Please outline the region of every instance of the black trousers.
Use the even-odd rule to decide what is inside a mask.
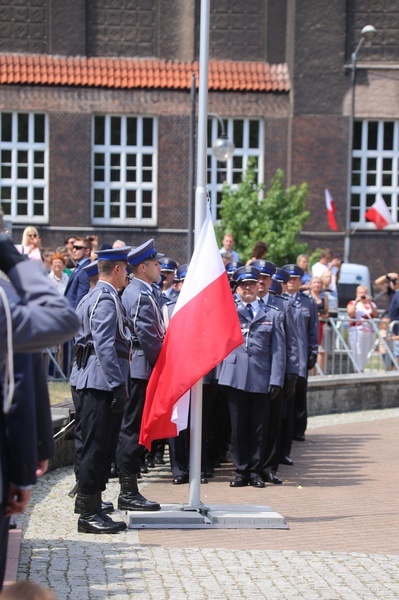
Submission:
[[[250,480],[251,475],[262,473],[264,466],[264,456],[265,444],[264,435],[267,430],[270,410],[270,400],[268,394],[247,392],[226,386],[226,391],[230,414],[231,426],[232,461],[235,467],[235,474]]]
[[[304,435],[307,427],[307,391],[308,383],[307,378],[298,377],[295,393],[295,403],[294,418],[293,435]]]
[[[265,449],[264,452],[264,467],[265,469],[269,467],[276,472],[278,468],[280,453],[280,436],[282,417],[283,400],[284,394],[282,389],[274,400],[270,402],[270,410],[268,422],[268,428],[264,438]]]
[[[111,461],[117,442],[121,422],[122,414],[116,414],[111,411],[111,404],[113,397],[111,392],[93,389],[85,389],[77,392],[80,398],[81,412],[81,443],[79,473],[79,479],[80,489],[83,494],[91,495],[99,491],[104,491],[107,483]]]
[[[82,446],[81,419],[82,406],[81,405],[81,398],[79,393],[74,386],[71,386],[71,394],[75,409],[75,417],[74,440],[74,470],[77,481],[79,477],[79,472],[81,456]]]
[[[124,410],[116,456],[117,460],[117,464],[121,474],[126,475],[133,475],[139,473],[144,458],[145,450],[144,446],[139,444],[139,437],[147,385],[149,381],[140,379],[131,379],[131,388],[129,398]]]

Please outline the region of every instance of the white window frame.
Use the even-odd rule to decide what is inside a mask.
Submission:
[[[49,119],[47,113],[22,111],[16,112],[4,110],[0,112],[12,115],[12,123],[11,127],[12,135],[11,141],[2,141],[2,134],[0,130],[0,151],[11,151],[11,177],[7,178],[0,176],[0,188],[11,187],[11,214],[5,213],[4,217],[14,223],[45,224],[49,222],[49,150]],[[18,118],[19,114],[28,114],[28,142],[18,142]],[[17,178],[18,162],[17,155],[18,151],[26,151],[28,155],[27,165],[28,169],[28,178]],[[17,193],[18,189],[27,187],[27,215],[17,215],[17,206],[18,202]],[[34,142],[34,122],[34,118],[39,115],[44,117],[44,142]],[[43,209],[43,215],[34,215],[34,209],[35,204],[34,197],[34,191],[37,187],[43,189]],[[44,169],[44,175],[42,179],[34,179],[34,167],[40,164]],[[34,163],[34,154],[37,150],[44,153],[44,163]],[[2,158],[0,154],[0,164],[2,165]]]
[[[115,114],[109,115],[95,114],[92,120],[92,158],[91,162],[92,176],[91,220],[93,224],[106,225],[127,225],[156,226],[158,207],[157,201],[158,155],[158,119],[150,115],[139,116],[135,115],[119,115]],[[114,153],[119,153],[121,158],[120,166],[121,174],[121,181],[110,181],[110,156]],[[153,146],[145,146],[141,144],[142,137],[143,119],[152,119],[153,125]],[[126,134],[127,118],[137,118],[137,142],[134,146],[126,144]],[[110,145],[111,118],[121,118],[121,145]],[[120,217],[110,217],[110,194],[111,190],[120,190],[121,196]],[[95,181],[94,177],[95,167],[95,153],[103,153],[105,160],[105,181]],[[131,182],[126,181],[126,154],[136,154],[136,182]],[[136,218],[126,217],[126,190],[136,190]],[[142,182],[142,156],[152,154],[152,182]],[[142,218],[142,191],[152,191],[152,218]],[[105,119],[105,139],[102,145],[95,144],[95,117],[101,117]],[[105,197],[104,208],[104,217],[95,217],[95,189],[104,190]]]
[[[388,225],[385,229],[395,230],[399,229],[398,217],[399,185],[399,121],[372,119],[366,119],[361,121],[362,126],[361,141],[361,149],[352,149],[352,184],[353,182],[353,159],[360,159],[360,185],[351,185],[351,208],[359,209],[353,205],[352,194],[360,195],[360,216],[358,221],[351,221],[351,226],[357,229],[368,230],[375,230],[375,225],[371,222],[367,221],[365,217],[365,213],[369,207],[366,204],[367,196],[370,195],[377,197],[377,194],[381,194],[391,211],[394,224]],[[377,137],[377,149],[374,150],[368,149],[368,125],[371,121],[378,124]],[[383,146],[384,140],[384,123],[393,123],[393,149],[385,150]],[[383,185],[383,159],[392,159],[392,185],[389,186]],[[376,159],[376,181],[375,185],[367,185],[367,174],[368,176],[367,163],[368,159]]]
[[[263,162],[264,151],[263,147],[264,133],[264,124],[263,119],[238,117],[223,119],[225,126],[225,131],[228,138],[233,142],[233,133],[234,121],[243,121],[243,147],[235,147],[233,158],[224,163],[219,163],[212,153],[212,143],[220,136],[221,132],[219,123],[217,117],[211,117],[211,135],[208,141],[207,156],[211,158],[211,168],[207,170],[208,181],[207,186],[211,203],[211,211],[213,219],[217,220],[217,196],[218,192],[222,191],[223,183],[218,183],[218,173],[221,167],[226,169],[226,182],[234,190],[238,188],[239,183],[233,183],[233,173],[234,157],[243,157],[242,173],[246,172],[249,158],[255,156],[258,160],[258,182],[260,185],[263,181]],[[250,121],[255,121],[259,123],[259,144],[258,148],[249,148],[249,125]]]

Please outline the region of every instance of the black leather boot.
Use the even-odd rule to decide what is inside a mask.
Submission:
[[[86,495],[79,492],[77,496],[76,502],[81,511],[78,521],[78,532],[99,534],[114,533],[121,531],[119,524],[114,522],[107,516],[103,514],[98,514],[97,510],[98,500],[98,494]]]
[[[101,491],[100,493],[100,509],[103,513],[108,514],[109,514],[115,511],[114,506],[112,502],[106,502],[101,499]],[[75,500],[75,507],[74,512],[77,514],[81,514],[83,509],[80,499],[79,493],[78,493]]]
[[[138,490],[137,479],[136,475],[121,475],[120,479],[121,487],[120,493],[118,499],[118,509],[129,511],[157,511],[161,508],[159,503],[150,501],[143,497]]]
[[[126,530],[127,528],[125,521],[113,521],[109,516],[106,511],[102,508],[104,504],[111,504],[113,509],[113,507],[112,503],[104,503],[102,500],[101,496],[101,492],[97,492],[96,497],[97,495],[97,513],[102,517],[104,521],[114,523],[119,526],[119,530],[122,531]]]

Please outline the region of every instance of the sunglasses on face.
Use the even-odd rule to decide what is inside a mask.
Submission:
[[[76,245],[74,245],[73,248],[73,250],[78,250],[87,249],[87,247]]]
[[[34,238],[38,237],[38,234],[28,234],[28,237],[36,237]]]

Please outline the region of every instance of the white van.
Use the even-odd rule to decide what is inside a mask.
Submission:
[[[342,263],[337,286],[339,301],[339,308],[345,308],[348,302],[356,297],[356,287],[359,285],[363,285],[367,287],[372,297],[372,289],[370,273],[368,267],[364,265],[352,263]]]

